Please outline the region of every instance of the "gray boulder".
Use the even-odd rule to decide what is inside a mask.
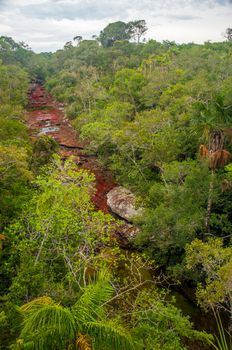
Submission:
[[[107,204],[111,211],[127,221],[132,222],[132,220],[135,216],[142,215],[143,211],[142,207],[137,209],[135,206],[135,197],[132,192],[125,188],[120,186],[117,187],[113,188],[107,195]]]

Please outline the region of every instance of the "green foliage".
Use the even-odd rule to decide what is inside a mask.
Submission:
[[[33,179],[28,164],[29,156],[28,134],[22,119],[23,115],[23,106],[25,105],[28,85],[28,78],[26,72],[22,69],[15,65],[4,65],[0,62],[0,105],[1,103],[0,112],[0,187],[0,225],[1,229],[19,213],[25,200],[31,195],[28,187],[29,181]],[[7,43],[12,45],[15,43],[11,42]]]
[[[14,112],[9,110],[8,115],[9,116],[5,117],[1,116],[0,119],[1,126],[0,131],[1,144],[11,144],[22,145],[27,143],[28,139],[28,134],[25,126],[21,121],[13,119],[10,119],[10,115],[14,113]]]
[[[140,91],[145,84],[145,78],[142,74],[131,69],[126,68],[117,72],[115,76],[115,79],[113,87],[111,91],[120,100],[131,103],[132,104],[136,107],[139,106],[139,95]]]
[[[21,69],[16,65],[12,65],[6,66],[0,64],[0,74],[1,78],[0,83],[0,104],[9,104],[14,106],[26,104],[26,96],[28,85],[27,75],[25,71]]]
[[[227,170],[226,177],[231,183],[232,179],[232,163],[228,164],[225,168],[226,172]]]
[[[135,20],[137,21],[132,21],[128,23],[129,30],[130,36],[136,40],[138,44],[139,44],[141,37],[146,33],[148,29],[146,25],[146,21],[144,20]]]
[[[97,318],[101,318],[106,317],[105,309],[101,307],[105,302],[112,298],[114,291],[113,287],[109,283],[109,275],[110,274],[103,270],[99,272],[97,283],[89,284],[84,289],[84,293],[80,297],[77,302],[73,305],[72,310],[75,315],[76,320],[83,323],[88,322],[93,322]]]
[[[119,21],[117,22],[111,23],[106,26],[100,34],[99,39],[103,47],[109,47],[113,46],[114,42],[118,40],[126,40],[130,38],[130,34],[128,30],[128,25],[125,23],[121,21]]]
[[[199,283],[197,289],[197,297],[200,304],[207,309],[214,307],[223,307],[231,315],[231,281],[232,255],[232,247],[223,247],[223,240],[219,238],[210,238],[206,243],[198,239],[195,240],[186,246],[186,267],[193,270],[197,269],[200,276],[203,274],[205,278],[203,283]]]
[[[203,225],[205,203],[207,199],[207,185],[209,181],[210,173],[206,164],[188,160],[190,161],[168,163],[164,165],[161,178],[162,182],[151,187],[150,192],[148,197],[152,208],[146,211],[143,221],[143,228],[138,238],[138,244],[144,244],[149,246],[149,251],[157,257],[159,262],[165,265],[168,264],[172,265],[181,261],[183,256],[185,245],[194,239],[197,231],[200,231]]]
[[[203,308],[217,307],[229,309],[231,300],[231,230],[232,224],[231,207],[231,165],[223,169],[226,162],[220,161],[221,167],[214,167],[212,176],[209,169],[210,160],[199,159],[199,147],[202,143],[210,151],[215,151],[217,135],[221,137],[220,150],[225,148],[229,160],[231,149],[231,82],[232,76],[231,43],[179,44],[168,41],[161,43],[151,39],[146,43],[140,42],[147,29],[144,19],[127,23],[119,21],[106,26],[96,40],[78,40],[78,46],[68,42],[64,49],[52,54],[35,54],[23,43],[17,43],[10,37],[0,37],[0,139],[0,191],[1,229],[5,229],[1,235],[1,258],[0,283],[4,284],[1,294],[3,310],[0,314],[1,340],[4,349],[18,337],[18,342],[12,348],[45,349],[75,347],[90,349],[128,349],[133,342],[124,325],[131,329],[138,349],[187,349],[186,338],[200,340],[207,339],[212,343],[212,338],[192,330],[190,322],[171,304],[164,300],[162,293],[144,287],[142,270],[158,265],[172,276],[198,285],[197,292],[198,301]],[[144,215],[135,222],[141,229],[134,246],[149,253],[149,260],[133,255],[128,259],[120,252],[112,236],[115,224],[111,216],[95,211],[91,199],[95,192],[93,175],[79,168],[70,161],[63,163],[55,155],[57,146],[53,140],[43,136],[30,147],[23,118],[28,86],[28,72],[31,79],[46,80],[47,88],[65,105],[65,111],[80,135],[89,143],[86,150],[97,155],[102,163],[113,172],[119,183],[133,190],[137,196],[137,204],[144,207]],[[108,265],[113,275],[101,276],[93,283],[95,274]],[[19,321],[13,303],[23,305],[24,324]],[[37,298],[47,294],[47,304]],[[210,218],[206,231],[205,223],[208,213]],[[34,180],[31,170],[40,175]],[[18,326],[23,326],[20,338]],[[133,37],[137,42],[129,42]]]
[[[24,316],[21,333],[15,348],[24,349],[36,349],[41,350],[63,348],[74,345],[72,348],[77,348],[79,343],[78,339],[82,334],[86,334],[92,342],[92,348],[98,350],[111,348],[116,349],[131,349],[133,345],[130,335],[121,325],[112,320],[107,320],[103,305],[111,297],[112,289],[108,280],[109,276],[101,274],[96,282],[89,285],[82,290],[82,294],[79,300],[77,301],[72,309],[66,308],[54,302],[51,298],[46,296],[35,299],[21,307],[21,311]],[[73,344],[77,343],[77,347]]]
[[[105,165],[114,172],[119,182],[136,192],[146,209],[141,224],[141,232],[137,241],[137,246],[148,251],[163,266],[176,273],[183,261],[185,245],[203,234],[209,196],[210,178],[209,163],[198,160],[199,145],[203,143],[208,147],[208,142],[212,140],[216,131],[222,133],[226,149],[231,150],[231,137],[229,129],[231,98],[231,43],[208,43],[204,45],[188,44],[178,45],[172,42],[165,41],[161,43],[151,40],[145,44],[135,45],[122,38],[110,43],[111,47],[102,47],[91,41],[79,44],[78,48],[70,49],[68,54],[58,53],[63,59],[57,71],[60,76],[57,81],[51,80],[52,91],[62,95],[63,101],[70,102],[67,112],[74,119],[73,124],[78,130],[83,138],[89,141],[88,150],[97,154]],[[210,227],[211,233],[222,237],[230,233],[231,223],[229,192],[220,190],[220,183],[224,181],[223,171],[219,170],[215,173],[210,218]],[[125,25],[115,22],[104,29],[125,30]],[[53,56],[57,63],[58,54]],[[92,79],[88,72],[92,72]]]
[[[50,349],[65,348],[67,344],[72,341],[75,336],[75,322],[73,316],[69,310],[58,304],[56,304],[48,297],[44,297],[33,300],[20,308],[24,316],[23,327],[19,340],[17,341],[18,345],[23,344],[21,348],[42,349]]]
[[[171,304],[165,304],[165,301],[160,298],[162,294],[154,290],[152,294],[150,294],[146,291],[140,293],[137,298],[135,304],[132,314],[132,322],[136,322],[136,327],[134,327],[134,335],[137,340],[138,338],[138,349],[154,350],[158,349],[169,350],[175,349],[182,350],[187,349],[184,340],[188,338],[205,342],[205,338],[210,339],[207,335],[202,332],[194,331],[188,318],[182,316],[181,311]]]
[[[10,339],[15,339],[18,331],[14,321],[19,319],[14,306],[6,300],[6,293],[8,293],[12,278],[16,273],[15,266],[17,260],[10,237],[2,234],[3,230],[21,214],[23,206],[30,199],[32,190],[31,183],[33,176],[29,167],[29,161],[30,149],[28,133],[23,119],[24,109],[27,100],[28,80],[28,76],[25,70],[21,68],[18,62],[22,62],[23,54],[27,52],[22,46],[15,43],[11,38],[0,37],[0,59],[0,91],[0,228],[1,232],[0,237],[0,280],[1,290],[0,294],[1,300],[0,323],[0,348],[4,349],[8,348]]]
[[[32,152],[31,167],[35,173],[38,172],[41,167],[47,165],[51,162],[52,158],[52,157],[58,150],[58,145],[55,140],[50,137],[46,135],[43,135],[35,141],[33,145]]]
[[[134,348],[132,339],[130,335],[127,331],[125,326],[123,327],[119,324],[118,320],[108,321],[108,322],[104,321],[100,322],[89,322],[87,325],[87,333],[94,338],[93,343],[93,348],[97,350],[106,350],[110,348],[115,350],[120,349],[126,350]]]
[[[26,66],[28,61],[30,60],[33,55],[33,54],[28,45],[23,42],[18,43],[14,41],[11,37],[4,36],[0,36],[0,58],[3,62],[5,64],[14,64],[18,63],[24,66]]]
[[[131,21],[127,23],[125,23],[121,21],[114,22],[109,24],[101,31],[98,39],[103,47],[106,48],[112,47],[118,41],[128,40],[132,38],[135,39],[138,44],[139,44],[141,37],[147,32],[148,28],[147,28],[145,20],[134,20],[136,21]]]
[[[61,282],[69,284],[70,292],[66,296],[72,299],[74,291],[82,282],[82,275],[87,268],[96,268],[104,264],[96,254],[104,245],[111,244],[110,236],[113,226],[113,219],[108,215],[95,211],[90,197],[94,192],[93,182],[95,178],[88,171],[77,169],[76,165],[69,160],[63,166],[57,157],[52,168],[49,168],[47,174],[38,177],[36,183],[38,190],[34,195],[23,215],[20,224],[11,226],[11,233],[15,238],[16,250],[20,256],[20,265],[17,273],[10,288],[10,298],[15,301],[25,300],[38,295],[39,290],[46,292],[52,289],[62,294]],[[44,278],[39,279],[38,271],[43,270]],[[28,260],[30,260],[30,268],[26,271]]]

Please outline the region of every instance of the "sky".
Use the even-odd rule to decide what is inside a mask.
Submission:
[[[91,39],[92,35],[99,35],[100,31],[110,23],[118,21],[122,21],[126,22],[139,19],[145,19],[149,29],[146,35],[146,39],[154,39],[159,41],[166,40],[174,41],[178,43],[190,42],[201,43],[209,40],[214,41],[224,41],[223,34],[228,27],[232,27],[232,0],[121,0],[23,0],[0,0],[0,36],[4,35],[12,37],[15,41],[25,41],[35,52],[48,51],[55,51],[63,47],[66,42],[72,40],[75,36],[79,35],[86,39]]]

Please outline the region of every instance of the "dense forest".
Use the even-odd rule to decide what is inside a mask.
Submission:
[[[0,349],[60,350],[64,349],[97,350],[136,349],[140,350],[229,349],[232,329],[232,122],[232,39],[229,35],[224,42],[199,44],[178,44],[168,41],[142,40],[147,29],[145,21],[112,22],[90,41],[78,36],[54,53],[35,53],[23,42],[17,43],[10,37],[0,36],[0,299]],[[95,155],[104,170],[110,172],[116,184],[130,191],[135,197],[135,208],[140,214],[129,220],[137,232],[125,245],[117,237],[116,232],[122,220],[118,216],[99,210],[92,201],[97,175],[82,167],[74,157],[61,157],[59,142],[48,135],[32,135],[28,128],[26,114],[36,109],[28,103],[33,85],[43,86],[58,102],[85,148],[86,157]],[[211,334],[207,327],[199,327],[178,307],[172,294],[174,288],[185,293],[191,289],[190,298],[217,325]],[[51,107],[45,105],[39,108],[47,113]]]

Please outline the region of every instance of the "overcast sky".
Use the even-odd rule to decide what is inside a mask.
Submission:
[[[64,46],[65,42],[71,40],[75,35],[80,35],[84,38],[91,38],[94,34],[98,35],[100,31],[109,23],[120,20],[126,22],[137,19],[145,19],[148,25],[149,30],[146,36],[147,39],[152,38],[159,40],[173,40],[178,43],[185,42],[191,42],[202,43],[207,40],[218,41],[224,40],[222,34],[227,27],[232,27],[232,0],[132,0],[36,0],[0,0],[0,35],[5,35],[13,37],[17,41],[25,41],[35,52],[46,51],[54,51]]]

